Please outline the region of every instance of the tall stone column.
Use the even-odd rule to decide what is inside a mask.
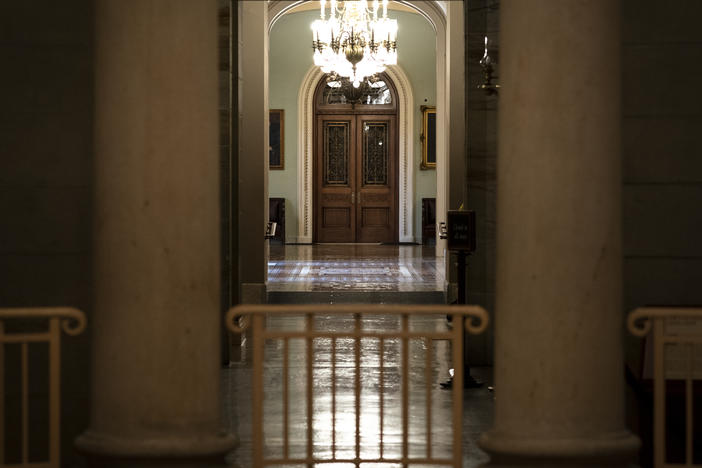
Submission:
[[[219,180],[217,48],[217,2],[213,0],[96,0],[95,58],[94,297],[91,426],[75,443],[94,466],[202,465],[219,462],[237,441],[220,430],[219,348],[221,320],[219,310]]]
[[[494,427],[481,438],[481,445],[491,456],[492,464],[514,466],[528,463],[589,466],[627,465],[636,449],[639,441],[624,428],[624,368],[622,354],[621,206],[619,2],[608,0],[502,0],[501,9],[499,125],[498,129],[497,264],[495,327],[496,342],[495,371],[496,398]]]

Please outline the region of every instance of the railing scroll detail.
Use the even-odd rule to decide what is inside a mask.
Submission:
[[[61,378],[60,374],[61,360],[61,331],[71,336],[76,336],[86,329],[86,317],[82,311],[69,307],[40,307],[36,308],[0,308],[0,443],[4,444],[0,449],[0,468],[60,468],[60,394]],[[49,384],[48,401],[49,441],[48,453],[49,459],[41,462],[31,461],[29,403],[29,371],[30,367],[29,346],[34,343],[48,343],[48,380]],[[21,406],[20,413],[20,423],[17,424],[21,457],[20,464],[7,462],[4,449],[5,439],[5,399],[6,395],[5,380],[5,347],[9,344],[20,344],[20,366],[21,377],[19,401]],[[7,332],[5,325],[12,322],[33,323],[48,319],[48,330]]]

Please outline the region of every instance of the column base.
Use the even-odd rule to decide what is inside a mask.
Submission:
[[[596,467],[607,466],[631,466],[634,460],[640,445],[639,439],[628,431],[604,434],[599,437],[583,438],[533,438],[504,434],[494,431],[489,431],[481,436],[478,445],[490,455],[491,461],[483,466],[490,467],[510,467],[527,465],[532,466],[547,466],[551,467],[560,466]]]
[[[208,436],[179,437],[152,439],[137,439],[119,438],[101,434],[88,430],[76,439],[75,445],[81,454],[86,458],[89,467],[124,468],[154,467],[152,466],[185,468],[226,466],[225,456],[237,447],[239,442],[237,437],[231,434],[222,433],[218,435]]]

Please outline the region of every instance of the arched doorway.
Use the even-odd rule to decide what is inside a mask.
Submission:
[[[315,123],[314,142],[314,242],[326,243],[354,242],[363,243],[396,242],[398,238],[398,136],[397,121],[399,102],[395,85],[387,74],[381,74],[379,80],[371,84],[364,83],[359,89],[341,86],[339,82],[328,83],[324,77],[318,82],[314,99]]]
[[[449,173],[454,175],[451,182],[458,182],[458,178],[465,170],[463,159],[465,148],[465,123],[462,106],[450,106],[451,102],[463,102],[464,52],[464,19],[463,2],[412,0],[394,0],[398,3],[415,10],[430,23],[436,34],[436,78],[437,136],[436,199],[437,223],[441,222],[449,204],[456,209],[462,200],[460,183],[450,184]],[[314,224],[313,220],[312,179],[313,125],[314,116],[311,97],[317,81],[307,81],[318,71],[312,71],[305,77],[300,93],[299,108],[300,136],[298,150],[300,156],[298,168],[298,230],[294,243],[309,243],[313,241]],[[399,215],[399,242],[414,242],[413,231],[413,204],[410,198],[413,181],[412,177],[411,150],[414,135],[409,111],[404,126],[400,115],[399,125],[401,150],[401,160],[400,187],[401,193]],[[306,3],[302,0],[269,0],[266,21],[268,33],[283,15]],[[445,241],[437,239],[436,254],[442,257],[445,253]],[[408,165],[402,158],[402,147],[408,151]],[[396,82],[402,97],[404,93],[401,82]],[[267,50],[264,46],[258,53],[267,57]],[[252,132],[241,132],[255,140]],[[409,138],[401,137],[404,130]],[[258,60],[260,56],[255,54],[254,60]],[[455,184],[455,189],[449,190]]]

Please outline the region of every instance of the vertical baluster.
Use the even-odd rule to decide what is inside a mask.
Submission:
[[[463,338],[465,327],[465,320],[471,320],[470,317],[466,318],[461,314],[452,314],[453,329],[452,348],[452,359],[454,366],[454,372],[452,389],[453,391],[453,464],[454,468],[462,468],[462,463],[461,457],[462,449],[463,386],[464,385],[463,366]]]
[[[331,356],[332,376],[331,380],[332,394],[332,457],[336,460],[336,338],[333,336],[331,344]]]
[[[380,446],[380,458],[383,459],[384,457],[384,338],[381,336],[379,346],[380,350],[379,363],[379,377],[380,383],[379,387],[380,419],[380,432],[379,436]]]
[[[285,337],[283,341],[283,377],[282,375],[283,383],[283,457],[287,460],[289,456],[289,384],[288,380],[289,370],[289,338]]]
[[[663,468],[665,463],[666,455],[665,422],[665,389],[664,358],[664,336],[663,329],[664,319],[660,318],[654,318],[653,321],[654,335],[653,333],[654,345],[654,468]]]
[[[693,381],[694,359],[694,355],[693,351],[694,347],[693,343],[688,343],[686,347],[688,351],[686,385],[686,462],[687,466],[693,466],[693,413]]]
[[[313,314],[307,313],[305,318],[306,344],[307,385],[306,391],[307,403],[307,462],[308,468],[312,468],[313,452],[313,365]]]
[[[355,340],[354,344],[355,360],[355,413],[356,435],[355,446],[356,460],[360,460],[360,412],[361,376],[361,356],[360,341],[361,329],[360,314],[356,313],[355,312],[354,317],[355,324],[354,329]],[[359,466],[358,461],[355,466]]]
[[[28,342],[21,342],[21,374],[22,386],[21,390],[22,412],[22,464],[28,464],[29,426],[29,407],[28,394],[29,390],[28,371]]]
[[[428,459],[432,458],[432,409],[432,403],[431,399],[432,385],[431,379],[432,373],[432,342],[431,338],[427,337],[425,339],[426,352],[425,369],[425,382],[426,386],[425,391],[426,402],[425,400],[426,412],[426,455]]]
[[[406,313],[402,313],[401,321],[402,335],[402,349],[401,353],[402,361],[402,446],[402,460],[403,468],[407,468],[409,455],[408,450],[408,437],[409,415],[409,342],[408,335],[409,331],[408,322],[408,317]]]
[[[49,405],[49,464],[54,468],[59,468],[60,462],[60,397],[61,393],[60,384],[60,367],[61,359],[60,336],[60,318],[51,318],[49,325],[49,395],[50,400]]]
[[[263,379],[264,351],[265,342],[263,318],[263,315],[252,313],[253,333],[253,364],[252,387],[253,392],[252,399],[253,406],[252,410],[253,428],[253,459],[254,467],[258,468],[263,467],[263,444],[264,440],[263,427],[263,408],[264,398],[263,394],[264,390]]]
[[[0,321],[0,465],[4,465],[5,461],[5,416],[4,412],[5,402],[5,395],[4,354],[5,345],[4,340],[5,335],[4,332],[4,322]]]

